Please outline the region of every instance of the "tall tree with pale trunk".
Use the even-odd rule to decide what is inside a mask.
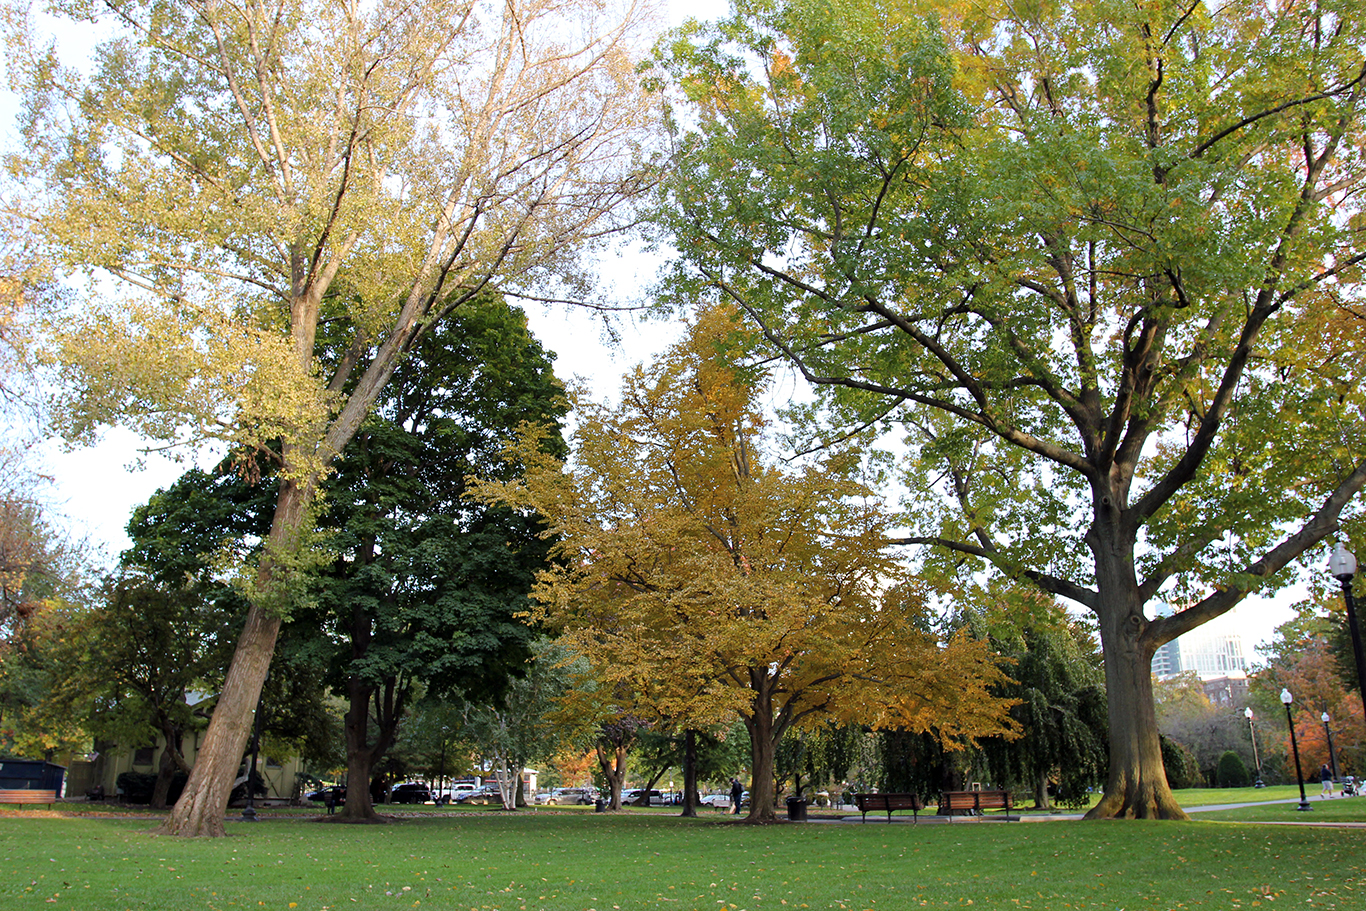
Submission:
[[[88,442],[102,424],[117,422],[167,444],[222,440],[237,449],[278,452],[279,494],[267,545],[257,565],[242,574],[253,604],[189,785],[163,830],[178,835],[218,835],[280,624],[301,591],[297,570],[308,565],[319,480],[359,427],[399,362],[441,317],[489,290],[564,299],[586,289],[578,254],[633,220],[632,200],[650,183],[651,123],[634,67],[647,9],[629,0],[568,4],[553,0],[381,0],[377,2],[116,0],[97,6],[75,1],[56,4],[56,13],[103,34],[88,75],[64,64],[14,10],[8,15],[11,73],[24,97],[24,149],[9,160],[16,190],[7,198],[43,240],[59,271],[89,278],[87,308],[54,329],[51,355],[69,380],[58,414],[70,439]],[[323,323],[345,353],[322,364],[318,337]]]

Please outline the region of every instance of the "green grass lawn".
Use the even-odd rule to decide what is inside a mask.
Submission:
[[[385,826],[327,826],[297,815],[276,815],[256,824],[230,823],[227,839],[186,841],[152,836],[147,818],[59,817],[34,810],[0,814],[0,909],[296,909],[436,908],[481,911],[623,911],[640,908],[758,911],[762,909],[894,909],[933,908],[1136,909],[1296,907],[1358,911],[1366,906],[1366,831],[1222,822],[960,822],[949,825],[824,824],[751,826],[711,818],[693,822],[653,813],[494,812],[416,815]]]

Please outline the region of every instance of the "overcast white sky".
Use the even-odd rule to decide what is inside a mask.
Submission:
[[[170,483],[188,466],[159,455],[147,455],[138,451],[141,441],[125,430],[109,430],[99,446],[66,452],[55,444],[47,448],[44,468],[56,479],[58,507],[70,517],[74,536],[88,539],[92,548],[102,553],[100,562],[111,563],[128,543],[123,529],[133,508]],[[614,321],[620,344],[612,344],[604,332],[600,318],[589,312],[527,307],[533,330],[547,347],[557,353],[556,372],[564,379],[578,377],[586,381],[598,399],[614,392],[625,370],[653,355],[675,337],[674,328],[658,322],[623,317]],[[1241,633],[1248,656],[1258,644],[1270,639],[1276,625],[1290,619],[1295,592],[1270,600],[1254,599],[1218,622],[1220,627]],[[645,257],[625,257],[604,263],[607,278],[620,287],[644,287],[653,279],[655,263]],[[675,24],[687,17],[712,18],[726,13],[728,0],[666,0],[670,21]],[[7,141],[12,132],[12,103],[0,103]]]

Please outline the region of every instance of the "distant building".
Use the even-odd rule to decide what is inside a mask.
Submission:
[[[1181,654],[1180,643],[1179,639],[1170,641],[1158,648],[1152,661],[1152,674],[1161,679],[1167,679],[1181,673]]]
[[[1235,707],[1246,705],[1249,687],[1249,679],[1244,673],[1234,672],[1227,676],[1212,678],[1202,678],[1202,684],[1206,695],[1214,705]]]
[[[1228,676],[1235,672],[1246,674],[1247,663],[1244,657],[1241,634],[1212,631],[1202,635],[1203,629],[1198,629],[1181,638],[1182,646],[1180,654],[1181,670],[1194,672],[1204,680]]]
[[[1229,625],[1212,621],[1164,645],[1157,650],[1152,661],[1152,673],[1160,679],[1167,679],[1184,672],[1194,673],[1207,683],[1218,680],[1246,679],[1248,663],[1243,650],[1242,636]]]

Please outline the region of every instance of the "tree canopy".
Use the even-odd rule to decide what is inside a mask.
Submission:
[[[367,783],[395,741],[413,700],[424,693],[481,700],[501,696],[510,676],[525,673],[533,632],[520,620],[535,571],[548,550],[536,518],[466,500],[466,478],[476,472],[505,477],[518,469],[500,458],[503,444],[525,421],[555,427],[568,405],[550,366],[551,355],[531,336],[521,311],[491,297],[465,306],[429,335],[401,365],[376,406],[326,482],[317,522],[330,559],[318,563],[298,582],[303,595],[281,634],[283,658],[291,676],[308,675],[320,693],[324,684],[346,702],[345,747],[348,780],[358,785],[338,820],[375,820]],[[193,470],[134,514],[124,564],[150,574],[160,586],[179,587],[185,604],[195,601],[194,587],[216,589],[218,597],[241,600],[224,579],[224,565],[246,560],[264,537],[278,482],[267,476],[252,484],[228,460],[212,475]],[[547,450],[562,455],[563,442],[552,436]]]
[[[781,467],[767,454],[760,400],[765,374],[743,358],[747,339],[729,308],[703,309],[683,341],[626,380],[619,405],[610,407],[579,401],[571,467],[535,450],[538,436],[530,432],[513,453],[527,467],[524,477],[503,484],[481,483],[482,497],[545,515],[559,560],[537,577],[535,618],[562,630],[571,648],[590,659],[607,685],[622,684],[680,727],[702,727],[740,715],[752,736],[752,820],[774,817],[773,751],[787,729],[823,718],[932,731],[950,744],[1007,728],[1006,703],[987,692],[1000,675],[983,645],[964,635],[940,644],[925,621],[928,604],[887,553],[888,512],[861,479],[857,452],[829,453],[800,467]]]
[[[924,547],[925,569],[954,575],[992,568],[1094,612],[1104,648],[1111,754],[1106,792],[1091,817],[1184,817],[1165,783],[1152,703],[1149,663],[1156,647],[1225,612],[1333,531],[1366,480],[1359,293],[1366,92],[1362,9],[1355,3],[979,3],[790,0],[739,4],[731,22],[685,30],[660,54],[660,77],[676,104],[677,155],[660,208],[682,257],[666,285],[680,296],[720,295],[744,310],[772,344],[824,393],[813,446],[866,426],[895,430],[904,443],[910,544]],[[1153,618],[1145,608],[1160,597],[1179,609]]]
[[[87,441],[101,425],[116,421],[163,442],[225,440],[245,451],[274,451],[281,483],[267,546],[260,553],[251,608],[191,782],[165,830],[183,835],[222,835],[222,814],[283,615],[299,592],[290,582],[310,541],[313,496],[327,467],[354,436],[403,356],[446,315],[491,289],[561,300],[584,290],[577,253],[634,220],[632,201],[650,181],[650,127],[632,61],[645,10],[629,1],[567,7],[556,0],[319,3],[312,0],[255,0],[241,5],[120,0],[96,6],[73,0],[52,7],[69,22],[113,32],[97,46],[89,75],[65,61],[12,9],[8,65],[24,97],[23,148],[10,157],[12,213],[29,224],[55,271],[90,278],[85,309],[54,327],[52,353],[68,383],[58,411],[68,437]],[[342,355],[327,361],[320,349],[323,326]]]

